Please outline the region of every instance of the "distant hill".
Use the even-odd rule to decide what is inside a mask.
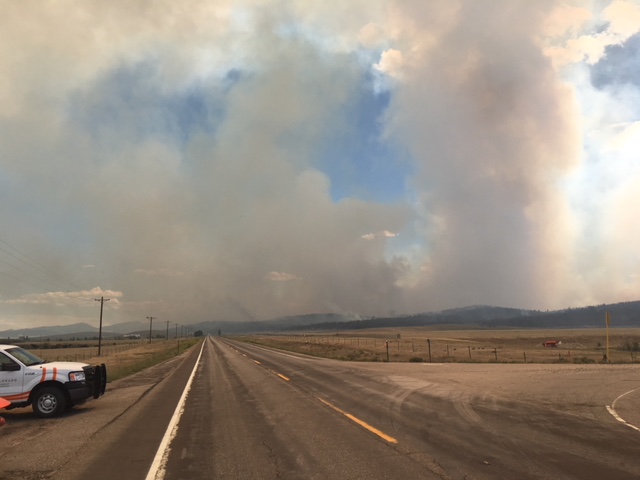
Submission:
[[[224,333],[258,333],[292,331],[328,331],[376,328],[409,327],[454,325],[488,329],[495,328],[591,328],[604,326],[605,314],[608,310],[612,317],[612,327],[640,327],[640,301],[549,311],[530,310],[480,305],[412,315],[381,317],[359,318],[335,314],[310,315],[286,317],[262,322],[231,323],[209,322],[196,326],[207,333],[216,333],[219,328]]]
[[[611,314],[611,327],[640,327],[640,301],[633,301],[606,305],[592,306],[547,312],[537,312],[525,317],[517,317],[497,319],[487,319],[477,323],[478,325],[487,328],[511,327],[526,328],[581,328],[604,327],[606,311]]]
[[[7,339],[16,339],[22,336],[27,336],[30,338],[36,338],[70,334],[75,334],[79,332],[97,332],[98,329],[86,323],[79,323],[69,325],[28,328],[22,329],[14,329],[0,332],[0,338]]]
[[[149,328],[149,322],[140,322],[136,321],[134,322],[127,322],[116,324],[111,325],[103,326],[103,333],[106,331],[115,333],[116,334],[124,334],[131,333],[139,331],[144,331],[148,332]],[[156,326],[156,322],[154,322],[154,326]]]
[[[400,327],[414,327],[434,325],[478,325],[482,322],[501,321],[514,318],[527,318],[538,313],[536,311],[483,305],[444,310],[443,311],[400,316],[378,317],[337,322],[326,322],[314,324],[298,325],[296,329],[301,330],[339,330]]]
[[[550,311],[528,310],[480,305],[412,315],[362,318],[355,315],[347,315],[328,313],[281,317],[263,321],[235,322],[214,321],[197,323],[189,325],[192,332],[200,330],[206,334],[217,334],[219,330],[223,335],[251,333],[271,333],[301,331],[328,331],[376,328],[410,327],[455,325],[486,329],[511,328],[583,328],[604,327],[605,312],[610,312],[612,319],[612,327],[640,327],[640,301],[612,304]],[[40,339],[44,338],[59,339],[94,337],[98,335],[98,328],[84,323],[71,325],[10,330],[0,332],[0,339],[16,339],[21,336],[27,336],[31,339]],[[138,333],[144,338],[148,336],[148,324],[144,322],[127,322],[103,327],[103,338],[108,338],[128,333]],[[152,336],[165,336],[166,330],[154,325]],[[173,337],[174,331],[169,329],[169,338]]]
[[[0,338],[9,340],[21,337],[26,337],[33,339],[51,338],[68,340],[73,337],[80,338],[90,338],[98,335],[99,328],[85,323],[70,324],[72,325],[40,327],[0,331]],[[102,333],[102,337],[107,338],[112,337],[141,330],[148,332],[148,324],[141,322],[129,322],[125,323],[103,326]]]
[[[262,321],[238,322],[229,322],[219,321],[203,322],[191,325],[194,331],[201,330],[205,333],[216,334],[219,330],[224,334],[251,333],[260,333],[295,330],[305,326],[326,323],[339,323],[353,320],[358,317],[351,315],[329,314],[310,314],[295,316],[280,317],[273,319]]]
[[[611,327],[640,327],[640,301],[576,308],[547,312],[487,306],[477,306],[446,310],[440,312],[419,314],[397,317],[383,317],[352,321],[300,325],[297,330],[338,330],[378,328],[447,325],[464,325],[475,328],[543,328],[547,329],[560,328],[591,328],[605,326],[605,312],[610,312],[612,320]]]

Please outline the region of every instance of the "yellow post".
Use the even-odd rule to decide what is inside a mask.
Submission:
[[[609,348],[609,337],[610,317],[610,313],[606,311],[606,358],[608,363],[610,363]]]

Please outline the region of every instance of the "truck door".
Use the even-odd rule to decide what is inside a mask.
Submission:
[[[29,393],[23,394],[23,383],[25,367],[13,359],[9,357],[2,352],[0,352],[0,397],[2,397],[9,401],[14,402],[26,401]]]

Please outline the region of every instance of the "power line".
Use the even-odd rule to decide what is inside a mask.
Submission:
[[[36,288],[45,292],[49,291],[51,289],[44,288],[41,286],[36,285],[27,281],[14,276],[8,273],[1,271],[0,270],[0,274],[2,274],[17,281],[17,282],[25,284]]]
[[[0,242],[19,254],[17,255],[13,253],[0,245],[0,251],[4,252],[8,255],[22,263],[46,275],[56,279],[56,281],[62,281],[67,284],[72,286],[81,291],[83,287],[82,287],[73,281],[64,277],[57,273],[47,268],[18,249],[1,238]],[[12,264],[2,261],[5,263],[16,269],[21,271],[26,274],[30,275],[42,281],[44,280],[33,273],[23,270]],[[45,280],[44,281],[53,285],[55,283]],[[6,272],[5,275],[10,276]],[[42,289],[46,291],[48,289]]]
[[[10,263],[0,259],[0,262],[3,263],[8,266],[28,275],[30,275],[34,277],[43,282],[48,283],[52,286],[53,286],[53,284],[42,278],[32,273],[19,268],[14,265],[10,264]],[[3,274],[9,275],[4,272],[0,272],[1,273],[5,273]],[[45,291],[51,289],[44,289]],[[20,281],[19,278],[18,281]]]

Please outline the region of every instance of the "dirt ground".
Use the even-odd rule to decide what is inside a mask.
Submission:
[[[608,356],[607,351],[607,335],[605,329],[529,330],[456,330],[432,329],[420,328],[375,329],[368,330],[290,335],[259,335],[238,337],[242,340],[292,351],[330,358],[359,361],[424,362],[506,363],[640,363],[640,329],[610,329]],[[556,347],[544,347],[543,343],[552,340],[558,342]]]

